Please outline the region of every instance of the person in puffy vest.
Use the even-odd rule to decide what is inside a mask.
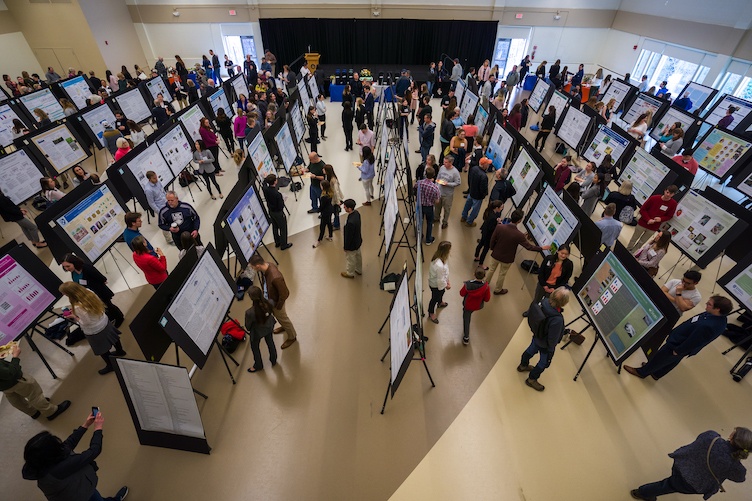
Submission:
[[[472,313],[483,308],[485,302],[490,301],[491,296],[489,283],[484,281],[485,271],[482,267],[478,267],[475,272],[473,280],[465,281],[459,293],[463,298],[463,345],[469,344],[469,330]]]

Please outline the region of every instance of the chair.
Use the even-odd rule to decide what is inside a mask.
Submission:
[[[383,85],[385,76],[383,71],[380,71],[378,75],[378,83],[379,85]]]

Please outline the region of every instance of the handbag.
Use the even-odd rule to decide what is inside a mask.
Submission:
[[[718,484],[720,493],[725,493],[725,490],[722,485],[722,482],[718,480],[718,479],[714,473],[710,464],[710,456],[712,448],[715,442],[722,437],[715,437],[712,441],[708,449],[706,459],[706,463],[709,470],[714,479]]]

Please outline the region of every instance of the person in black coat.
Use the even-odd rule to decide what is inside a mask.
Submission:
[[[477,223],[474,222],[479,213],[482,202],[488,194],[488,183],[487,170],[492,164],[492,160],[486,157],[482,157],[479,164],[472,163],[468,175],[468,196],[462,212],[461,221],[465,223],[468,227],[475,227]]]
[[[491,237],[499,221],[503,207],[503,203],[499,200],[495,200],[490,202],[484,214],[481,229],[481,237],[475,251],[475,256],[474,261],[478,262],[478,266],[488,271],[488,267],[483,264],[486,256],[490,248],[490,243]]]
[[[61,265],[64,270],[70,272],[72,276],[72,280],[95,293],[102,301],[105,305],[105,312],[110,321],[114,322],[115,327],[120,327],[124,321],[124,314],[112,301],[114,294],[111,289],[107,286],[107,278],[92,265],[85,262],[79,257],[71,253],[67,253]]]
[[[284,211],[285,207],[284,198],[279,192],[277,186],[277,176],[274,174],[270,174],[264,179],[263,190],[264,196],[266,200],[271,222],[275,244],[275,247],[285,250],[293,246],[287,241],[288,235],[287,220]]]
[[[511,182],[507,178],[507,171],[504,167],[495,172],[494,176],[495,180],[495,183],[491,190],[489,201],[499,200],[504,204],[510,198],[516,194],[516,190]]]
[[[0,191],[0,216],[7,222],[15,222],[20,226],[24,234],[31,242],[34,247],[40,248],[47,247],[47,243],[40,240],[37,226],[24,216],[27,214],[26,209],[21,209],[9,198]]]
[[[346,146],[344,151],[352,151],[353,147],[353,127],[354,113],[350,102],[343,102],[343,109],[341,117],[343,129],[345,137]]]
[[[548,113],[543,116],[538,134],[536,135],[535,142],[535,148],[542,153],[547,139],[555,125],[556,119],[556,108],[553,106],[549,106]]]
[[[353,279],[357,275],[362,275],[362,259],[361,248],[362,244],[361,223],[361,217],[359,213],[355,208],[356,204],[353,199],[348,199],[343,202],[345,211],[348,215],[344,228],[344,249],[346,257],[346,271],[341,273],[342,277]]]
[[[533,301],[538,302],[544,297],[549,297],[552,292],[559,287],[563,286],[567,286],[573,272],[573,264],[569,257],[570,251],[568,245],[563,245],[558,248],[557,253],[546,256],[540,266],[538,274],[538,282]]]

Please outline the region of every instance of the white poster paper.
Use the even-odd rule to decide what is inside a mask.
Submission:
[[[460,116],[464,122],[462,123],[467,123],[470,115],[474,114],[479,100],[479,97],[475,94],[469,91],[467,91],[464,96],[464,101],[462,104],[460,111]]]
[[[146,171],[154,171],[162,185],[166,185],[174,179],[175,175],[171,170],[162,155],[157,145],[153,143],[127,163],[127,167],[143,188],[148,182],[146,175]]]
[[[613,79],[600,100],[607,105],[611,99],[616,100],[612,110],[616,111],[619,110],[623,102],[631,88],[628,84]]]
[[[536,114],[540,111],[540,108],[544,101],[548,93],[551,86],[546,81],[542,79],[538,79],[528,99],[528,104]]]
[[[280,129],[275,136],[275,141],[281,156],[284,167],[288,174],[293,166],[298,155],[287,121],[284,121]]]
[[[88,105],[87,99],[93,94],[88,84],[85,80],[83,76],[78,76],[59,83],[60,85],[71,100],[79,110],[85,109]]]
[[[20,100],[34,119],[38,121],[38,117],[34,115],[33,110],[38,108],[44,111],[48,114],[49,118],[52,122],[66,118],[62,107],[49,89],[47,88],[28,94],[20,96]]]
[[[481,105],[477,108],[475,120],[475,124],[478,128],[480,137],[482,137],[486,129],[487,124],[489,115],[488,111]]]
[[[628,138],[620,135],[610,128],[605,125],[601,124],[598,129],[595,136],[590,144],[584,151],[584,158],[599,165],[603,162],[604,155],[611,155],[613,164],[617,164],[625,152],[630,143]]]
[[[228,117],[232,117],[236,114],[233,109],[230,105],[226,94],[224,88],[219,88],[212,94],[207,98],[216,118],[219,109],[222,108],[225,112]]]
[[[33,276],[9,255],[0,257],[0,345],[4,345],[20,336],[55,300],[53,294],[45,289]]]
[[[310,93],[312,97],[312,101],[315,103],[320,93],[316,82],[312,75],[306,79],[306,80]]]
[[[297,82],[297,86],[302,105],[303,105],[303,113],[307,114],[308,110],[312,104],[311,97],[310,99],[308,88],[304,79],[302,79]]]
[[[3,157],[0,157],[0,176],[2,191],[15,204],[19,204],[34,196],[41,191],[40,186],[40,180],[43,176],[32,160],[27,154],[25,150],[19,150]]]
[[[492,164],[495,170],[503,168],[509,153],[509,151],[513,143],[513,138],[500,124],[495,122],[493,131],[490,138],[486,151],[485,156],[492,160]]]
[[[14,125],[13,124],[14,119],[20,119],[7,102],[0,104],[0,146],[7,147],[12,144],[14,138],[12,130]]]
[[[464,78],[460,78],[457,82],[455,89],[455,95],[457,106],[461,107],[462,101],[464,94],[467,89],[467,86]]]
[[[551,246],[550,251],[543,251],[545,255],[555,253],[559,246],[569,241],[575,230],[578,222],[576,217],[556,194],[550,186],[546,186],[543,192],[536,201],[529,217],[525,224],[538,246]]]
[[[260,179],[264,179],[270,174],[275,174],[276,170],[264,139],[263,134],[259,132],[248,147],[249,155],[252,159],[258,175]]]
[[[654,117],[658,109],[662,106],[663,102],[659,99],[646,94],[640,93],[627,111],[623,114],[622,119],[631,126],[642,113],[649,113]]]
[[[291,107],[290,111],[292,116],[293,130],[295,137],[296,142],[299,143],[304,140],[305,128],[305,124],[303,115],[302,111],[299,106],[295,102]]]
[[[172,98],[168,89],[165,84],[164,80],[160,77],[156,77],[146,82],[146,86],[150,93],[152,97],[152,102],[157,98],[159,94],[162,94],[164,102],[170,102]]]
[[[751,173],[745,177],[737,187],[736,189],[746,195],[750,198],[752,198],[752,171]]]
[[[250,259],[260,244],[269,227],[269,223],[261,205],[258,195],[252,184],[237,204],[227,216],[226,221],[230,228],[247,262]]]
[[[732,130],[736,128],[752,111],[752,102],[750,102],[732,95],[726,95],[712,110],[705,118],[705,121],[712,125],[717,125],[720,120],[725,116],[730,106],[733,106],[738,109],[731,115],[735,118],[728,128]]]
[[[151,117],[151,107],[147,105],[142,95],[138,89],[132,89],[114,98],[117,103],[120,110],[122,111],[126,118],[132,120],[137,123],[143,122]]]
[[[556,134],[562,140],[567,143],[570,147],[575,148],[578,146],[587,130],[591,120],[586,114],[571,106],[567,110]]]
[[[101,148],[105,148],[106,144],[103,138],[104,130],[103,122],[107,122],[114,127],[116,119],[109,107],[105,104],[101,104],[89,111],[82,114],[81,117],[94,134]]]
[[[632,193],[641,206],[649,197],[653,195],[662,182],[669,173],[670,169],[657,159],[641,148],[636,148],[631,158],[626,164],[618,179],[620,183],[628,180],[633,183]]]
[[[192,155],[191,140],[187,138],[181,126],[177,124],[171,130],[156,142],[157,145],[169,167],[172,172],[171,179],[178,175],[192,160]]]
[[[747,310],[752,310],[752,265],[750,265],[736,276],[732,278],[726,286],[738,301],[742,303]]]
[[[685,93],[689,91],[689,97],[692,103],[692,107],[688,111],[692,113],[696,112],[705,102],[713,91],[713,88],[693,82],[690,82],[682,92],[673,99],[683,98]]]
[[[201,139],[201,136],[199,132],[200,122],[205,117],[197,103],[196,103],[184,113],[179,116],[179,120],[183,125],[193,141]]]
[[[240,95],[244,95],[247,99],[250,95],[249,90],[243,74],[241,73],[235,78],[230,82],[233,87],[235,92],[236,98],[238,100]]]
[[[526,202],[525,198],[541,170],[524,148],[520,152],[508,175],[508,179],[513,185],[516,193],[511,197],[515,207],[519,208]]]
[[[391,382],[394,383],[399,373],[400,368],[408,355],[412,344],[412,337],[411,316],[409,300],[408,281],[403,279],[396,293],[390,314],[390,344],[391,366]]]
[[[556,121],[558,121],[563,115],[565,109],[567,105],[571,99],[566,95],[558,91],[554,91],[551,96],[547,105],[547,108],[553,105],[556,110]],[[546,109],[546,114],[548,111]]]
[[[668,129],[677,122],[681,123],[681,127],[685,134],[690,126],[694,123],[695,118],[675,108],[668,108],[667,112],[663,116],[660,120],[654,121],[654,127],[650,133],[650,137],[658,141],[661,136],[669,135]]]
[[[63,124],[45,132],[34,136],[31,140],[58,173],[61,173],[86,159],[88,155],[69,130],[67,125]]]

